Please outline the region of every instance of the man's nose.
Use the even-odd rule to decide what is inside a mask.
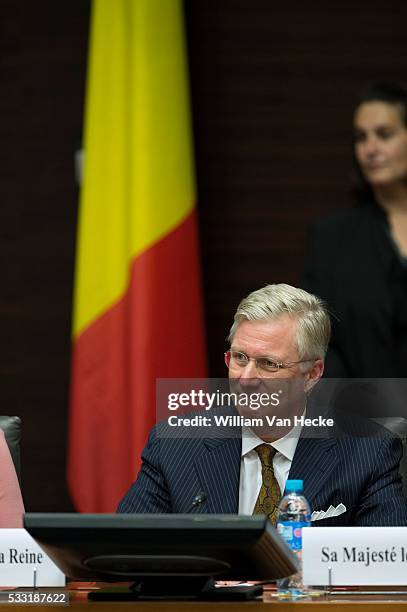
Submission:
[[[241,370],[239,378],[241,385],[250,386],[257,386],[259,383],[259,375],[257,369],[256,364],[254,360],[250,360],[242,370]]]

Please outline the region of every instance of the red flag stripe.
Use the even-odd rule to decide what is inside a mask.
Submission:
[[[75,507],[82,512],[114,511],[119,500],[136,475],[141,451],[146,441],[147,434],[156,419],[151,407],[155,405],[155,379],[163,377],[204,377],[206,370],[206,361],[200,280],[196,214],[194,210],[177,228],[138,257],[132,264],[128,290],[121,300],[81,334],[74,345],[71,399],[70,438],[68,479]]]

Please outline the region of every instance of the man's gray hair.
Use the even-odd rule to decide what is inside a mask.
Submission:
[[[300,359],[324,359],[328,346],[331,330],[330,317],[323,301],[318,297],[298,288],[285,284],[271,284],[251,293],[241,301],[237,309],[228,339],[231,344],[239,324],[244,320],[259,321],[275,320],[284,315],[298,319],[298,327],[295,339]]]

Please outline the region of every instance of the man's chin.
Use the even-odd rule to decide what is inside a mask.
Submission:
[[[298,402],[286,404],[286,402],[280,402],[277,406],[270,403],[268,405],[254,408],[253,405],[246,402],[246,397],[244,394],[237,397],[236,409],[241,418],[241,425],[250,429],[260,438],[266,441],[271,441],[279,439],[289,434],[296,425],[297,417],[304,412],[305,405],[299,397]],[[241,398],[245,401],[240,402]]]
[[[289,434],[292,430],[292,427],[284,426],[270,426],[264,425],[260,426],[252,425],[250,428],[259,438],[267,442],[271,442],[282,438]]]

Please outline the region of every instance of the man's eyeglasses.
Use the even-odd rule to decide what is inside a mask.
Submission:
[[[226,366],[231,370],[237,371],[246,367],[250,361],[254,361],[259,376],[264,376],[268,374],[275,373],[282,369],[286,369],[298,364],[313,361],[309,359],[290,362],[279,362],[271,358],[267,357],[252,358],[247,356],[246,354],[240,351],[233,350],[229,350],[224,354]]]

